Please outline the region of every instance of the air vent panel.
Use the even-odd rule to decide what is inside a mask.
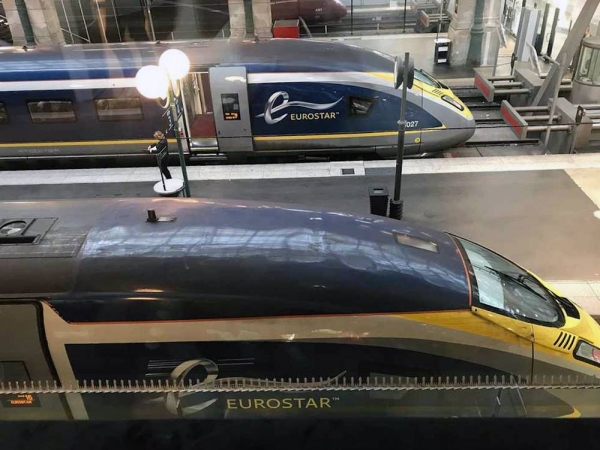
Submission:
[[[25,244],[37,244],[41,241],[48,231],[56,221],[56,218],[11,218],[7,219],[0,219],[0,246],[6,245]]]
[[[554,347],[564,350],[569,351],[573,348],[577,339],[575,335],[561,331],[556,339],[553,344]]]

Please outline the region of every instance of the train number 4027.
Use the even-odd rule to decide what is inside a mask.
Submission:
[[[406,123],[407,128],[417,128],[418,126],[419,121],[407,121]]]

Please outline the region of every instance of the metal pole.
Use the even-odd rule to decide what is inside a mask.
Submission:
[[[439,38],[439,34],[441,31],[441,27],[443,10],[444,0],[440,0],[440,15],[438,23],[436,39],[436,42]]]
[[[26,6],[24,0],[16,0],[15,3],[21,24],[25,35],[26,45],[29,46],[35,46],[36,42],[36,39]]]
[[[305,21],[302,17],[299,17],[299,20],[303,27],[309,38],[313,38],[312,34]],[[325,34],[327,34],[327,29],[326,27]]]
[[[500,43],[499,42],[497,50],[495,55],[493,68],[492,75],[493,77],[496,76],[497,68],[498,64],[500,47]]]
[[[152,39],[154,41],[158,40],[156,38],[155,32],[152,15],[150,6],[150,2],[147,0],[145,0],[145,2],[147,9],[148,18],[150,26]]]
[[[61,3],[65,19],[65,23],[66,22],[69,35],[70,35],[71,43],[74,44],[74,39],[69,20],[64,2],[64,0],[61,0]]]
[[[178,148],[179,159],[183,177],[184,181],[184,193],[185,197],[191,197],[188,178],[186,165],[180,133],[179,121],[177,118],[177,113],[175,105],[175,93],[171,83],[169,83],[169,90],[170,88],[169,97],[170,97],[169,106],[170,107],[172,116],[175,122],[174,127]]]
[[[546,130],[546,135],[544,141],[544,154],[548,154],[548,145],[550,137],[551,131],[551,127],[553,123],[554,116],[556,105],[557,100],[559,93],[561,85],[561,79],[557,77],[557,81],[555,87],[554,95],[550,111],[549,117],[548,126]],[[560,66],[566,63],[566,55],[562,54],[560,59],[562,60],[558,63],[554,62],[553,64],[558,64],[560,68]]]
[[[98,0],[95,0],[95,4],[97,9],[98,14],[99,28],[101,36],[102,41],[103,43],[107,43],[106,28],[104,20],[102,16],[102,13],[98,3]]]
[[[161,169],[160,166],[160,152],[157,152],[156,156],[157,166],[159,167],[159,171],[161,176],[161,180],[163,188],[163,191],[166,192],[166,187],[163,174]]]
[[[119,42],[123,42],[123,38],[120,30],[118,13],[117,10],[114,0],[111,0],[111,3],[115,20],[115,22],[119,38]]]
[[[405,52],[404,69],[404,74],[402,86],[402,97],[400,115],[400,119],[398,122],[398,131],[397,152],[395,178],[394,192],[393,197],[390,201],[390,207],[389,216],[394,219],[401,220],[403,216],[403,200],[401,200],[401,184],[403,164],[406,123],[405,119],[407,99],[407,87],[408,73],[410,57],[410,52]]]
[[[404,8],[403,17],[404,15],[403,22],[403,33],[406,33],[406,14],[407,4],[407,0],[404,0]]]
[[[484,31],[483,22],[483,15],[485,3],[485,0],[477,0],[475,8],[473,25],[471,29],[471,39],[468,51],[468,63],[473,66],[476,67],[481,65],[482,55],[483,31]]]
[[[351,13],[350,17],[351,21],[351,35],[353,35],[353,0],[351,0]]]
[[[556,33],[556,29],[557,29],[560,11],[557,7],[555,11],[554,17],[547,48],[546,54],[551,57],[552,55],[553,47]]]
[[[538,54],[542,55],[543,45],[547,25],[550,8],[550,4],[546,4],[544,11],[541,27],[541,30],[536,39],[535,47]]]
[[[182,88],[183,84],[183,80],[179,80],[179,84],[178,89],[180,93],[182,102],[182,116],[184,125],[184,129],[187,147],[188,148],[188,152],[191,156],[191,143],[188,122],[187,117],[187,113],[186,104],[184,100],[184,96]]]
[[[80,10],[82,17],[83,22],[87,37],[89,43],[91,43],[91,40],[87,23],[83,9],[80,0],[78,0]]]

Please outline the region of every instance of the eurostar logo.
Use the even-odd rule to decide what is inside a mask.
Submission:
[[[289,108],[294,107],[302,108],[314,111],[326,111],[332,108],[342,101],[343,97],[340,97],[336,102],[322,104],[299,101],[289,101],[289,94],[284,91],[278,91],[271,95],[265,106],[264,113],[257,115],[257,119],[264,117],[266,124],[275,124],[288,117],[288,112],[273,118],[273,116]],[[338,112],[319,112],[315,113],[305,113],[291,114],[290,119],[295,120],[333,119],[337,117]],[[280,104],[276,105],[281,100]]]

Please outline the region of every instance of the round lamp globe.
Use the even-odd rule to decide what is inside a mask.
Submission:
[[[135,78],[136,88],[143,96],[151,99],[166,98],[169,85],[169,81],[168,74],[160,67],[154,65],[150,65],[141,68],[137,73]]]
[[[168,72],[170,77],[175,80],[179,80],[189,73],[190,63],[189,59],[185,53],[178,49],[169,49],[162,54],[159,60],[159,66]]]

